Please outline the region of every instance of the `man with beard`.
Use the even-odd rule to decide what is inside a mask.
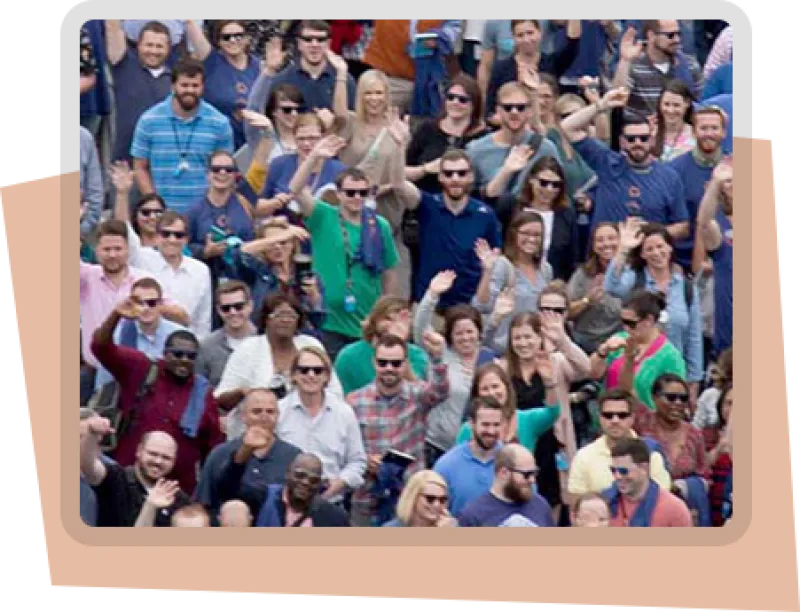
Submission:
[[[339,507],[323,499],[318,495],[322,481],[322,462],[316,455],[304,453],[297,456],[286,472],[286,485],[270,485],[264,502],[259,513],[255,526],[261,527],[350,527],[346,512]]]
[[[368,463],[364,486],[355,491],[352,500],[354,525],[382,524],[378,516],[373,490],[387,451],[393,450],[415,458],[404,472],[409,475],[424,467],[424,448],[427,418],[433,408],[447,399],[449,391],[448,367],[442,360],[445,342],[441,335],[429,329],[424,335],[423,346],[431,360],[430,381],[406,381],[404,374],[408,367],[408,346],[402,338],[387,334],[380,336],[375,343],[373,366],[377,375],[374,382],[347,396],[347,403],[352,406],[360,425]]]
[[[676,243],[675,253],[678,263],[688,269],[691,264],[697,214],[702,199],[715,167],[723,157],[722,144],[726,136],[726,118],[724,112],[717,107],[698,106],[693,113],[693,128],[696,144],[694,149],[669,162],[669,166],[677,172],[683,184],[690,221],[690,238]]]
[[[174,485],[170,485],[171,503],[163,505],[157,499],[165,486],[164,478],[173,470],[178,449],[174,439],[164,431],[152,431],[143,436],[135,451],[135,462],[127,467],[101,457],[100,442],[102,438],[113,431],[109,419],[93,415],[81,421],[80,462],[82,475],[95,492],[98,506],[98,526],[115,527],[130,527],[134,526],[149,498],[160,506],[152,518],[151,525],[169,527],[172,513],[179,508],[190,503],[188,496]]]
[[[493,210],[483,203],[470,197],[474,176],[473,166],[469,156],[464,151],[453,149],[446,152],[441,158],[439,176],[442,193],[434,195],[419,191],[414,185],[408,184],[414,196],[408,204],[411,209],[418,208],[419,232],[419,267],[412,293],[414,302],[420,302],[424,296],[432,279],[440,272],[446,270],[458,270],[458,275],[450,290],[440,296],[439,307],[443,309],[460,303],[470,303],[477,289],[482,271],[482,265],[475,252],[476,241],[483,238],[493,249],[501,245],[500,224]]]
[[[630,438],[620,441],[612,451],[611,472],[614,478],[614,485],[603,493],[611,508],[611,517],[610,526],[615,527],[692,527],[691,515],[685,503],[667,490],[661,488],[650,477],[650,449],[643,440]]]
[[[233,135],[229,120],[211,105],[202,100],[205,76],[203,64],[192,58],[180,61],[172,71],[172,95],[143,113],[136,125],[130,150],[139,190],[143,195],[156,192],[164,198],[169,208],[183,213],[204,196],[207,189],[207,163],[212,151],[223,150],[233,154]]]
[[[520,444],[509,444],[497,453],[494,469],[495,476],[490,490],[467,505],[458,520],[459,527],[555,527],[550,508],[546,500],[533,491],[537,470],[532,453]]]
[[[597,175],[598,182],[593,194],[593,209],[592,228],[601,222],[621,223],[629,217],[640,218],[647,222],[664,224],[673,238],[679,239],[689,235],[689,219],[682,183],[677,173],[666,164],[651,156],[652,137],[650,125],[644,117],[636,117],[626,120],[620,138],[620,153],[613,151],[598,140],[587,136],[586,128],[598,114],[614,108],[624,108],[628,98],[628,91],[622,87],[607,92],[601,100],[574,113],[562,121],[561,127],[576,150]]]
[[[495,199],[505,194],[519,195],[530,169],[539,158],[549,156],[560,161],[560,156],[553,143],[532,131],[529,126],[532,116],[532,98],[530,89],[518,82],[512,82],[504,85],[498,89],[496,97],[496,114],[500,122],[500,129],[481,138],[471,141],[466,148],[475,170],[475,183],[482,197],[489,199]]]
[[[100,362],[114,377],[120,385],[119,409],[122,414],[122,431],[117,431],[118,441],[113,458],[124,466],[132,465],[136,460],[137,448],[146,433],[156,430],[167,432],[175,441],[178,448],[172,473],[184,491],[194,491],[197,466],[222,439],[218,419],[218,408],[207,381],[193,372],[199,343],[189,331],[176,331],[167,338],[163,360],[151,361],[143,352],[113,343],[113,333],[121,319],[135,320],[139,315],[141,308],[129,298],[121,302],[94,334],[91,347]]]
[[[492,486],[494,467],[497,454],[503,445],[500,438],[501,432],[506,424],[502,405],[493,397],[480,397],[472,400],[469,406],[469,419],[472,431],[472,439],[452,448],[435,463],[433,469],[443,477],[447,483],[450,494],[450,511],[457,519],[467,505],[488,491]]]

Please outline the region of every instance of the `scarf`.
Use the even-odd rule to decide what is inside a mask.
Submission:
[[[702,478],[698,476],[690,476],[685,479],[687,486],[687,497],[685,501],[690,510],[698,511],[698,521],[697,526],[702,527],[709,527],[712,525],[711,520],[711,512],[709,498]]]
[[[382,274],[385,269],[383,238],[378,220],[378,215],[373,209],[367,206],[363,206],[361,213],[361,235],[360,244],[353,261],[359,263],[373,275],[378,276]]]
[[[126,318],[121,327],[120,334],[120,345],[132,349],[136,349],[138,336],[138,332],[135,321]]]
[[[194,382],[188,404],[182,415],[180,423],[181,429],[186,436],[193,439],[196,438],[205,410],[205,401],[208,384],[207,379],[199,375],[194,375]]]
[[[277,484],[272,484],[267,487],[265,500],[259,512],[255,525],[257,527],[281,527],[283,524],[282,516],[285,517],[285,511],[281,513],[282,507],[281,493],[282,495],[283,485]]]
[[[437,33],[437,47],[432,49],[433,53],[420,57],[414,57],[415,83],[411,112],[413,116],[434,117],[439,115],[442,105],[442,84],[448,80],[448,74],[444,57],[451,54],[453,50],[452,45],[443,34],[442,29],[435,29],[428,33]]]
[[[660,486],[650,479],[646,494],[637,507],[636,511],[629,521],[629,527],[650,527],[653,513],[657,504],[660,493]],[[616,483],[610,488],[603,492],[611,508],[611,516],[616,517],[620,509],[621,499],[621,494]]]
[[[382,525],[394,518],[396,508],[403,486],[403,476],[405,468],[393,463],[383,462],[380,467],[371,491],[375,499],[376,505],[373,515],[373,525]]]

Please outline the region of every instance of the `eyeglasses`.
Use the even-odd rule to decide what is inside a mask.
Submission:
[[[298,480],[303,480],[307,482],[312,486],[316,486],[320,484],[322,479],[321,475],[312,473],[305,470],[295,468],[292,473],[295,479]]]
[[[539,473],[539,469],[535,468],[530,470],[522,470],[512,467],[508,467],[509,471],[519,474],[525,478],[526,480],[530,480],[536,477]]]
[[[627,319],[623,317],[621,317],[621,321],[623,326],[627,328],[635,328],[638,324],[640,321],[636,319]]]
[[[167,348],[165,352],[171,355],[175,358],[179,360],[189,360],[193,361],[196,359],[197,353],[196,351]]]
[[[675,403],[688,404],[690,398],[688,394],[684,393],[677,393],[663,392],[659,394],[659,395],[671,403]]]
[[[246,302],[236,302],[238,303],[224,304],[220,304],[219,309],[224,313],[229,313],[234,311],[236,312],[240,312],[246,307]]]
[[[322,139],[322,134],[306,136],[296,136],[295,139],[298,142],[314,142],[318,141]]]
[[[562,185],[562,180],[550,180],[546,179],[536,178],[536,180],[542,188],[549,188],[551,187],[555,189],[560,190]]]
[[[173,238],[180,240],[185,239],[188,234],[184,231],[162,230],[158,230],[161,237],[166,239]]]
[[[302,375],[307,375],[311,373],[315,374],[317,376],[321,376],[326,372],[326,368],[323,366],[300,366],[300,365],[296,367],[296,371]]]
[[[131,297],[132,301],[136,304],[140,306],[146,306],[149,308],[154,308],[158,306],[161,302],[161,298],[148,299],[144,299],[136,297]]]
[[[457,177],[462,178],[467,177],[471,170],[442,170],[442,173],[445,178],[450,178]]]
[[[213,173],[223,173],[221,172],[230,173],[234,173],[238,170],[235,166],[223,165],[211,165],[209,170]]]
[[[299,315],[294,312],[273,312],[268,315],[269,320],[274,320],[295,321],[299,319]]]
[[[509,113],[515,111],[521,113],[528,109],[530,105],[526,103],[519,104],[501,104],[500,106],[504,112]]]
[[[370,189],[342,189],[342,191],[346,197],[352,198],[359,197],[364,198],[368,197],[370,193]]]
[[[243,32],[235,32],[237,33],[220,34],[220,40],[226,42],[237,42],[243,39],[246,33]]]
[[[663,36],[664,36],[669,39],[673,39],[681,37],[681,33],[678,29],[677,31],[661,32],[658,33]]]
[[[164,210],[160,208],[140,208],[137,212],[144,217],[148,218],[152,216],[158,217],[163,216]]]
[[[550,312],[561,315],[565,314],[567,311],[567,307],[555,307],[541,306],[539,309],[540,312]]]
[[[443,506],[448,506],[449,502],[449,498],[446,494],[441,496],[426,494],[422,494],[422,496],[428,504],[434,505],[432,504],[437,503]]]
[[[631,471],[630,468],[624,467],[620,467],[610,466],[610,470],[613,476],[618,474],[624,477],[629,475]]]
[[[464,96],[457,94],[452,93],[448,93],[446,96],[447,101],[454,102],[458,102],[462,104],[466,104],[472,101],[469,96]]]
[[[297,106],[278,106],[279,111],[285,114],[298,114],[302,111],[301,107]]]
[[[609,420],[624,420],[632,416],[630,412],[617,412],[601,411],[600,414],[604,419]]]
[[[631,144],[638,142],[641,143],[647,143],[651,137],[648,135],[622,135],[628,143]]]
[[[376,359],[377,366],[381,368],[386,368],[390,366],[395,369],[398,369],[402,367],[405,361],[404,359]]]
[[[328,35],[322,36],[301,36],[299,37],[303,42],[310,43],[314,42],[322,44],[328,41]]]

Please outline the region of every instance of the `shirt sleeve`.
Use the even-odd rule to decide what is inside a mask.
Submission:
[[[684,185],[678,174],[671,167],[670,170],[675,176],[670,189],[670,200],[668,206],[669,224],[690,221],[690,218],[686,202]]]
[[[359,424],[353,412],[347,417],[346,430],[346,440],[345,465],[338,477],[345,481],[350,489],[354,490],[360,487],[364,484],[364,475],[367,465],[367,459],[364,447]]]
[[[618,155],[598,140],[593,138],[586,138],[578,142],[573,143],[573,147],[596,174],[599,182],[610,179],[612,163]]]
[[[729,26],[720,33],[711,50],[706,61],[704,69],[704,76],[707,78],[721,65],[730,61],[731,56],[733,36],[732,27]]]
[[[251,353],[248,349],[248,344],[244,344],[233,351],[226,364],[220,381],[214,393],[217,398],[223,393],[250,386],[251,381],[252,361],[252,357]]]
[[[220,123],[218,138],[217,150],[224,150],[232,154],[235,153],[233,133],[231,125],[229,121],[226,120]]]
[[[91,232],[99,222],[103,206],[104,196],[104,191],[102,173],[96,146],[93,137],[89,149],[89,155],[86,166],[86,174],[85,191],[83,195],[84,199],[88,204],[88,210],[85,217],[80,225],[81,234],[85,236]]]
[[[149,129],[149,120],[146,114],[139,118],[136,124],[130,148],[130,157],[144,159],[149,161],[151,148],[151,135]]]
[[[384,219],[380,219],[380,226],[384,247],[384,268],[387,270],[391,269],[397,266],[400,260],[399,255],[391,230],[389,223]]]
[[[653,452],[651,455],[650,465],[651,464],[651,477],[663,490],[670,491],[672,483],[671,478],[665,467],[662,454],[658,452]]]
[[[212,307],[213,303],[211,275],[209,269],[205,266],[204,275],[202,278],[203,288],[203,292],[193,315],[193,326],[200,341],[201,341],[210,334],[212,322]]]
[[[581,495],[590,492],[590,485],[588,476],[588,472],[583,453],[577,453],[570,466],[567,489],[570,494],[575,495]]]
[[[625,299],[632,290],[636,280],[636,274],[630,266],[626,265],[624,269],[619,272],[615,269],[617,263],[613,258],[608,266],[604,279],[604,290],[613,295],[621,299]]]

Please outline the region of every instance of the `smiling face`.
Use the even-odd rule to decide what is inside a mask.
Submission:
[[[473,104],[469,96],[461,85],[455,85],[446,91],[445,102],[445,111],[447,116],[454,120],[465,120],[471,116],[473,109]]]
[[[636,164],[643,164],[649,159],[651,148],[651,129],[649,125],[645,123],[637,123],[624,126],[623,133],[620,138],[620,148],[626,154],[630,161]]]
[[[297,456],[292,463],[286,476],[286,484],[289,501],[295,508],[307,506],[319,491],[322,478],[322,464],[317,457],[306,454]]]
[[[504,406],[508,399],[508,390],[502,379],[494,372],[491,371],[483,375],[478,385],[478,392],[480,397],[491,397]]]
[[[179,257],[188,243],[187,227],[181,219],[175,219],[172,223],[166,224],[161,224],[158,231],[160,236],[159,247],[161,254],[167,259]]]
[[[523,256],[523,258],[527,260],[541,253],[543,246],[543,241],[544,229],[541,223],[537,222],[531,222],[518,227],[516,234],[516,245],[518,253]]]
[[[688,413],[689,405],[689,392],[688,387],[679,382],[668,382],[662,386],[660,392],[654,395],[654,400],[656,407],[656,413],[665,421],[672,424],[677,424],[685,420]]]
[[[374,365],[376,373],[376,379],[384,389],[392,390],[398,388],[403,379],[403,371],[406,361],[406,354],[402,346],[385,346],[379,345],[375,352]]]
[[[451,342],[452,348],[458,355],[473,355],[479,346],[480,340],[480,332],[474,321],[467,318],[463,318],[455,323],[452,328],[451,337]]]
[[[531,103],[529,97],[522,92],[517,90],[511,90],[498,99],[497,110],[499,114],[502,127],[511,132],[516,134],[525,129],[531,117]]]
[[[375,78],[363,91],[363,98],[364,110],[367,116],[374,117],[383,116],[387,109],[388,99],[388,93],[383,82]]]
[[[155,32],[147,30],[142,32],[141,38],[137,44],[137,55],[144,66],[151,69],[157,69],[164,66],[170,52],[170,39],[168,34]]]
[[[157,229],[158,221],[163,214],[165,209],[161,202],[155,199],[150,199],[139,206],[136,215],[136,219],[140,234],[155,234]]]
[[[368,181],[349,176],[346,176],[342,182],[341,187],[338,191],[339,200],[344,211],[348,213],[352,219],[360,215],[364,205],[365,200],[368,198],[371,191],[371,187]]]
[[[696,115],[694,123],[694,132],[696,140],[701,151],[708,156],[718,152],[726,135],[722,117],[719,114],[706,112]]]
[[[228,293],[224,293],[219,296],[219,302],[217,306],[217,311],[223,323],[224,328],[230,332],[235,332],[243,329],[247,326],[253,311],[253,303],[252,299],[248,299],[244,292],[240,290]]]
[[[545,82],[540,82],[537,91],[539,102],[540,113],[546,114],[548,115],[554,111],[555,93],[549,83]]]
[[[195,363],[199,346],[197,343],[186,338],[175,338],[165,348],[164,357],[165,369],[169,373],[176,379],[184,382],[194,375]]]
[[[221,52],[228,57],[235,58],[244,53],[247,45],[247,38],[245,30],[239,23],[229,23],[224,26],[220,32],[219,39],[219,47]]]
[[[611,464],[613,469],[612,474],[621,494],[627,497],[636,497],[648,483],[649,477],[649,464],[635,464],[631,456],[627,455],[622,457],[612,457]]]
[[[145,326],[154,324],[160,319],[160,311],[161,297],[156,289],[149,287],[139,287],[134,288],[131,293],[131,298],[140,308],[140,313],[138,317],[139,322]]]
[[[440,163],[439,181],[445,195],[453,201],[461,201],[468,197],[474,181],[474,176],[470,162],[466,159],[449,159]]]
[[[593,249],[601,261],[606,264],[611,261],[616,254],[619,246],[619,234],[615,228],[610,226],[602,226],[597,229],[594,235],[593,245]]]
[[[473,439],[480,448],[486,451],[493,449],[499,441],[503,426],[504,421],[501,410],[497,410],[482,406],[477,411],[475,418],[471,423],[473,432]]]
[[[317,355],[307,351],[301,353],[296,366],[293,372],[293,381],[297,388],[303,393],[311,395],[315,395],[323,392],[328,383],[330,376],[329,370],[327,364]]]
[[[533,359],[535,353],[540,347],[543,339],[536,333],[530,324],[524,323],[523,325],[510,329],[511,347],[518,358],[522,361],[528,361]]]
[[[689,104],[682,96],[676,93],[665,91],[662,97],[660,105],[660,110],[664,118],[665,122],[668,126],[678,126],[682,124],[684,120],[684,116],[688,108]]]
[[[299,315],[289,303],[281,303],[268,315],[266,327],[268,335],[276,339],[284,339],[293,338],[297,332],[299,319]]]
[[[136,450],[136,464],[141,475],[152,484],[169,474],[174,466],[177,454],[177,446],[175,442],[168,434],[161,432],[154,432],[149,434]]]
[[[448,507],[449,499],[447,491],[438,484],[433,482],[430,482],[425,484],[417,498],[414,508],[414,512],[415,517],[425,524],[432,526],[438,522]]]
[[[229,190],[235,185],[237,169],[236,163],[232,156],[226,153],[219,153],[210,159],[209,170],[207,175],[208,183],[212,188],[220,190]]]
[[[564,184],[561,176],[552,170],[547,169],[543,169],[530,178],[530,182],[533,195],[533,200],[537,206],[547,210],[551,210],[562,193],[564,188]]]
[[[306,27],[301,31],[297,41],[297,47],[303,61],[312,66],[316,67],[326,60],[326,53],[330,46],[328,34],[324,31],[311,29]]]
[[[301,104],[282,95],[278,95],[274,111],[270,119],[275,123],[283,127],[286,131],[293,132],[299,115],[302,110]]]
[[[673,249],[661,234],[653,234],[643,239],[641,250],[641,254],[648,267],[657,270],[663,270],[671,266],[671,257]]]
[[[191,76],[180,74],[172,86],[172,90],[176,100],[183,111],[190,112],[197,108],[204,91],[204,79],[203,75],[199,74]]]

